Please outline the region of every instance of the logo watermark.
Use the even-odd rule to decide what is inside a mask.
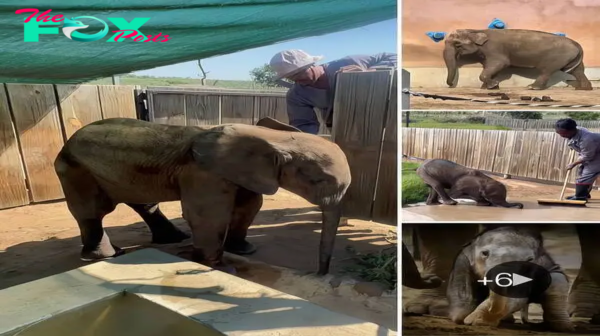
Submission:
[[[70,18],[65,18],[63,14],[50,15],[51,9],[41,12],[35,8],[23,8],[15,11],[15,14],[31,13],[24,21],[24,42],[39,42],[39,38],[41,34],[59,34],[59,27],[51,27],[62,25],[62,33],[68,38],[74,41],[83,42],[88,42],[97,41],[105,37],[111,32],[116,33],[106,40],[106,42],[121,42],[130,39],[136,42],[165,42],[171,39],[168,35],[159,33],[154,36],[144,34],[139,30],[151,18],[135,18],[129,22],[123,18],[106,18],[119,29],[110,31],[109,24],[103,20],[92,16],[79,16]],[[91,26],[83,22],[90,23],[95,22],[100,24],[103,27],[98,31],[94,33],[84,33],[79,31]]]

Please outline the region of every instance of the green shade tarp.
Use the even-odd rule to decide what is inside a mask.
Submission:
[[[221,1],[201,0],[173,1],[163,0],[44,1],[21,0],[10,5],[0,4],[0,49],[0,82],[33,83],[79,83],[103,77],[226,54],[298,38],[320,35],[353,28],[397,17],[397,0],[300,0],[294,1],[254,0]],[[51,8],[50,16],[61,14],[68,19],[81,16],[93,16],[108,23],[109,31],[105,38],[90,42],[80,42],[68,39],[62,32],[63,24],[39,27],[55,27],[56,34],[39,34],[39,42],[24,42],[24,20],[33,13],[14,14],[17,9],[38,8],[41,13]],[[130,39],[122,42],[105,42],[116,34],[111,31],[119,29],[107,18],[123,18],[128,22],[136,18],[151,18],[138,29],[145,35],[170,35],[170,40],[166,42],[135,42]],[[90,26],[81,33],[92,34],[102,29],[102,24],[90,19],[79,19],[82,23]]]

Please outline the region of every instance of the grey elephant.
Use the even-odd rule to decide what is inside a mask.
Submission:
[[[526,227],[512,226],[505,226],[484,231],[477,236],[463,248],[456,258],[449,279],[447,289],[447,296],[449,303],[449,318],[459,324],[498,326],[501,320],[513,318],[513,313],[520,311],[525,311],[530,303],[538,303],[542,305],[544,322],[554,331],[574,331],[574,326],[570,320],[567,308],[567,303],[569,284],[567,277],[559,266],[544,249],[542,235],[536,230],[530,230]],[[549,286],[542,292],[534,294],[529,287],[529,297],[514,298],[501,295],[490,290],[480,282],[488,273],[491,269],[501,264],[514,261],[535,263],[548,271],[551,278]],[[544,288],[546,284],[539,276],[531,275],[534,280],[533,287]]]
[[[117,204],[125,203],[139,213],[151,229],[154,243],[177,243],[186,237],[158,211],[158,203],[180,200],[184,217],[191,228],[193,244],[192,260],[217,269],[234,273],[235,269],[225,264],[222,257],[224,248],[243,250],[253,249],[245,239],[248,227],[262,206],[262,195],[272,195],[281,187],[302,197],[322,210],[322,230],[319,251],[318,275],[328,273],[341,213],[341,201],[351,182],[350,170],[345,154],[336,144],[315,135],[300,132],[290,127],[276,125],[287,130],[277,130],[262,126],[231,124],[204,127],[164,125],[134,119],[112,118],[93,122],[81,128],[69,138],[55,160],[55,170],[60,180],[68,207],[79,225],[83,246],[80,257],[85,260],[96,260],[113,257],[123,253],[120,248],[112,244],[102,225],[103,218],[114,210]]]
[[[420,289],[437,288],[442,285],[442,280],[438,276],[434,275],[429,275],[422,277],[415,262],[407,248],[403,242],[402,247],[402,285],[408,287],[416,289]]]
[[[430,188],[430,192],[426,202],[427,205],[439,204],[440,197],[443,204],[450,205],[455,205],[458,203],[452,198],[464,198],[476,201],[478,206],[496,206],[510,208],[523,208],[523,203],[510,203],[506,201],[507,193],[506,186],[500,182],[492,178],[477,170],[469,168],[448,160],[440,159],[425,160],[425,162],[417,168],[416,173],[425,183]],[[449,193],[445,192],[448,188]]]
[[[483,83],[482,88],[495,89],[499,87],[498,74],[507,67],[533,68],[539,70],[539,75],[533,83],[528,86],[529,89],[539,90],[546,89],[553,73],[560,71],[568,73],[575,77],[575,81],[567,82],[579,90],[592,90],[592,86],[584,71],[583,50],[580,44],[569,38],[545,32],[521,29],[485,29],[481,30],[469,29],[460,29],[449,34],[445,41],[443,56],[448,70],[447,83],[450,87],[455,87],[457,83],[458,66],[462,63],[482,63],[483,69],[479,78]],[[460,62],[460,58],[465,58],[465,62]]]
[[[443,280],[442,286],[432,289],[423,289],[413,298],[404,302],[404,312],[414,314],[425,314],[448,317],[449,313],[449,304],[446,295],[447,285],[453,266],[455,256],[462,250],[463,246],[472,240],[479,232],[479,224],[416,224],[404,223],[404,227],[413,228],[419,248],[422,265],[421,273],[424,277],[435,275]],[[600,247],[597,242],[600,236],[600,226],[591,224],[574,224],[578,236],[582,258],[582,262],[577,277],[573,282],[569,291],[568,302],[568,312],[572,317],[591,318],[590,323],[600,324],[600,258],[596,257],[600,254]],[[527,226],[527,224],[484,224],[485,229],[512,225],[519,226]],[[545,230],[546,226],[539,224],[532,224],[531,229]]]

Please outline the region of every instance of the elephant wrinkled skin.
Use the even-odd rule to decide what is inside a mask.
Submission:
[[[426,202],[427,205],[439,204],[439,198],[441,198],[443,203],[449,205],[455,205],[458,203],[451,198],[467,198],[476,201],[478,206],[497,206],[509,208],[513,207],[523,209],[523,203],[510,203],[506,201],[507,191],[505,185],[480,172],[480,171],[463,166],[448,160],[436,159],[426,160],[426,161],[417,168],[416,172],[430,189],[430,193]],[[449,189],[450,195],[445,191]]]
[[[527,309],[529,303],[540,303],[544,312],[543,318],[550,328],[556,331],[573,331],[574,327],[570,320],[567,310],[567,301],[569,286],[567,277],[546,251],[543,246],[543,240],[540,233],[526,228],[515,226],[507,226],[484,231],[463,248],[456,258],[447,286],[447,295],[449,302],[449,317],[456,323],[461,324],[498,326],[500,321],[507,318],[511,319],[513,313]],[[495,266],[512,261],[530,262],[544,267],[551,275],[552,281],[549,287],[542,293],[537,294],[529,292],[529,297],[515,298],[504,297],[489,290],[478,282]]]
[[[217,269],[234,272],[222,259],[224,248],[252,249],[245,240],[248,228],[262,205],[262,194],[274,195],[280,187],[299,195],[311,203],[320,206],[323,214],[323,221],[319,255],[319,274],[327,274],[341,214],[341,201],[351,181],[349,165],[343,151],[335,144],[318,136],[300,132],[293,128],[276,124],[271,127],[235,124],[202,127],[165,125],[133,119],[113,118],[90,123],[73,134],[65,144],[55,160],[55,169],[63,189],[69,210],[79,224],[83,246],[80,257],[85,260],[97,260],[118,256],[123,251],[112,244],[102,225],[102,218],[112,212],[118,203],[125,203],[138,212],[151,229],[154,243],[175,243],[188,237],[165,218],[158,208],[158,203],[180,200],[184,217],[189,224],[192,232],[193,247],[192,260]]]
[[[459,65],[466,63],[482,63],[483,69],[479,78],[483,83],[482,88],[495,89],[499,88],[498,74],[503,70],[509,67],[526,68],[534,68],[540,72],[536,79],[528,88],[536,90],[546,89],[551,75],[559,70],[574,75],[575,80],[567,82],[578,90],[592,90],[592,86],[584,71],[583,50],[580,44],[569,38],[545,32],[521,29],[484,29],[480,30],[470,29],[461,29],[449,34],[445,41],[443,56],[448,70],[447,85],[451,87],[456,87]]]

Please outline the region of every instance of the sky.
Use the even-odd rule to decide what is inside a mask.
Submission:
[[[251,80],[249,73],[253,68],[261,66],[269,61],[274,54],[280,51],[288,49],[301,49],[310,54],[324,56],[323,63],[354,54],[373,54],[381,52],[397,52],[397,19],[392,19],[353,29],[330,34],[294,40],[215,57],[203,60],[202,64],[205,71],[209,72],[207,79],[234,80]],[[160,77],[179,77],[200,78],[200,73],[196,60],[152,69],[134,72],[133,74]]]

